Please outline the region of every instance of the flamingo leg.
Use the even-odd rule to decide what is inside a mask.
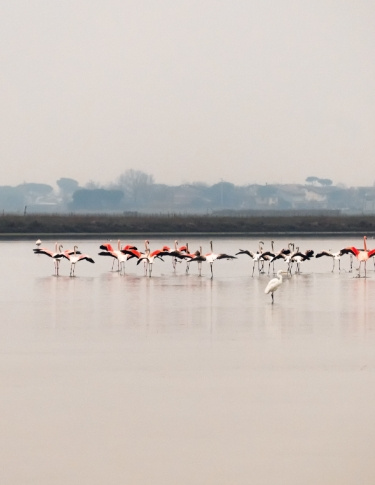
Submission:
[[[213,264],[211,261],[210,265],[211,273],[211,279],[213,279]]]

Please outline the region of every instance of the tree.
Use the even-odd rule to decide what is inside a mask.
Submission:
[[[26,202],[26,198],[24,194],[16,187],[6,186],[0,186],[0,209],[4,211],[4,210],[13,211],[20,211],[25,206]]]
[[[26,183],[19,185],[15,188],[25,195],[33,198],[42,197],[49,195],[53,190],[53,187],[47,184],[37,183]]]
[[[73,199],[70,205],[70,209],[77,210],[97,211],[108,210],[119,210],[124,194],[121,190],[116,190],[96,189],[92,190],[88,189],[79,189],[73,193]]]
[[[128,198],[132,201],[135,206],[139,205],[143,201],[147,200],[148,194],[149,196],[151,186],[154,184],[154,179],[153,175],[148,174],[144,172],[137,170],[130,169],[125,172],[119,176],[118,181],[118,186],[123,189]]]
[[[315,184],[313,183],[318,182],[319,178],[318,180],[318,177],[312,176],[307,177],[305,180],[307,183]]]
[[[333,183],[331,179],[318,179],[319,184],[321,185],[328,186],[332,185],[332,183]]]
[[[210,198],[214,206],[220,208],[232,208],[236,203],[236,188],[234,184],[222,181],[218,183],[211,186],[207,193],[210,194]]]
[[[260,197],[265,198],[270,198],[277,195],[278,191],[278,188],[273,185],[266,185],[262,186],[259,186],[257,192]]]
[[[79,184],[76,180],[69,178],[61,178],[55,182],[63,194],[64,195],[72,195],[79,188]]]

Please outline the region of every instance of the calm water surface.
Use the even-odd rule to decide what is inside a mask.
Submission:
[[[125,276],[111,270],[112,259],[98,256],[100,240],[77,241],[80,250],[91,255],[96,263],[77,263],[76,278],[69,278],[69,262],[61,262],[60,277],[53,276],[53,262],[49,257],[33,254],[34,241],[1,242],[0,306],[0,376],[1,484],[67,485],[170,484],[186,485],[206,484],[374,485],[375,471],[372,446],[375,441],[375,275],[373,261],[368,262],[367,279],[349,272],[349,256],[342,257],[342,273],[332,272],[331,258],[314,259],[303,264],[301,273],[285,279],[275,296],[275,305],[263,291],[270,277],[265,274],[251,276],[252,263],[246,255],[234,261],[215,261],[213,281],[209,277],[209,266],[203,266],[202,278],[197,275],[197,265],[191,264],[190,274],[185,275],[185,263],[179,263],[175,274],[170,260],[155,262],[152,278],[143,276],[143,267],[129,260]],[[329,239],[295,239],[300,249],[337,249],[349,245],[362,246],[361,238]],[[214,251],[233,254],[240,249],[257,250],[258,239],[215,238]],[[208,240],[188,239],[191,251],[202,245],[204,253],[209,251]],[[151,250],[174,241],[150,239]],[[288,239],[275,240],[276,250],[286,246]],[[123,241],[135,244],[142,250],[144,241]],[[42,244],[52,249],[55,241],[46,241]],[[74,242],[62,240],[65,250]],[[285,267],[284,262],[277,262],[276,269]]]

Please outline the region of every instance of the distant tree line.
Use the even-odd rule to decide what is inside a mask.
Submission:
[[[204,213],[221,210],[249,211],[254,210],[277,210],[314,209],[340,210],[346,212],[375,212],[375,187],[348,187],[333,184],[332,180],[311,176],[307,177],[304,184],[251,184],[240,186],[224,181],[211,185],[201,182],[186,183],[176,186],[156,183],[153,176],[138,170],[130,169],[121,174],[113,183],[104,186],[92,181],[82,187],[76,180],[63,177],[56,181],[56,190],[51,185],[35,183],[25,183],[14,187],[8,186],[0,186],[0,211],[21,213],[40,212],[50,213],[67,212],[102,212],[108,213],[141,212],[164,213]]]

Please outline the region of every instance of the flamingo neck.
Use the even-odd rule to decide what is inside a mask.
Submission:
[[[368,237],[364,236],[364,250],[367,251],[367,243],[366,245],[367,238]]]

